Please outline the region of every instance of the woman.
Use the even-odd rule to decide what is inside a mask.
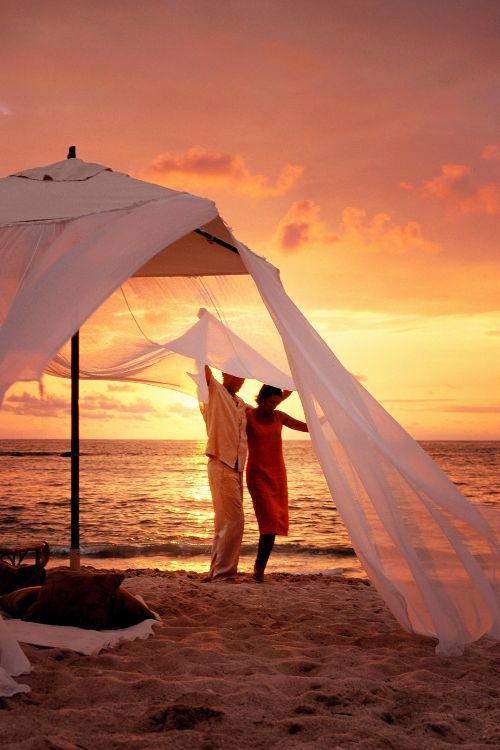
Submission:
[[[306,423],[275,409],[291,392],[263,384],[256,398],[257,408],[247,410],[248,461],[246,472],[247,486],[251,496],[260,531],[258,550],[254,568],[254,579],[258,582],[263,582],[265,569],[275,541],[275,535],[288,535],[288,499],[286,470],[283,457],[281,432],[283,425],[298,431],[309,432]]]

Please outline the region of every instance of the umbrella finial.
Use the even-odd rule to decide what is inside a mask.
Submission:
[[[67,157],[68,159],[72,158],[76,158],[76,147],[72,145],[72,146],[69,147],[69,149]]]

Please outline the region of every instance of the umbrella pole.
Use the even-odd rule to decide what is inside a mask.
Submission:
[[[70,569],[78,571],[80,568],[79,513],[79,331],[77,331],[71,339],[71,536],[70,559]]]
[[[79,330],[71,338],[71,533],[70,556],[70,569],[77,571],[80,570],[79,511],[79,368]],[[67,158],[76,158],[76,150],[74,146],[70,146]]]

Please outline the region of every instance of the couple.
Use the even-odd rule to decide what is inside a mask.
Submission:
[[[205,420],[208,438],[206,454],[209,458],[208,475],[215,516],[215,524],[210,571],[206,580],[235,582],[244,526],[242,473],[245,465],[248,440],[249,458],[246,476],[260,530],[258,552],[254,568],[254,579],[263,582],[265,568],[273,547],[276,534],[288,535],[288,504],[286,471],[282,454],[281,431],[283,425],[295,430],[308,432],[307,424],[275,409],[291,393],[264,384],[256,398],[257,408],[250,406],[236,395],[245,379],[224,373],[222,384],[214,377],[209,367],[205,365],[205,375],[208,387],[208,401],[200,406]]]

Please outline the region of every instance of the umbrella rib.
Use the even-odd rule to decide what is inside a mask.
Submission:
[[[209,241],[220,245],[228,249],[237,254],[239,254],[238,249],[233,245],[224,241],[217,237],[203,230],[197,228],[192,231],[204,237]]]

